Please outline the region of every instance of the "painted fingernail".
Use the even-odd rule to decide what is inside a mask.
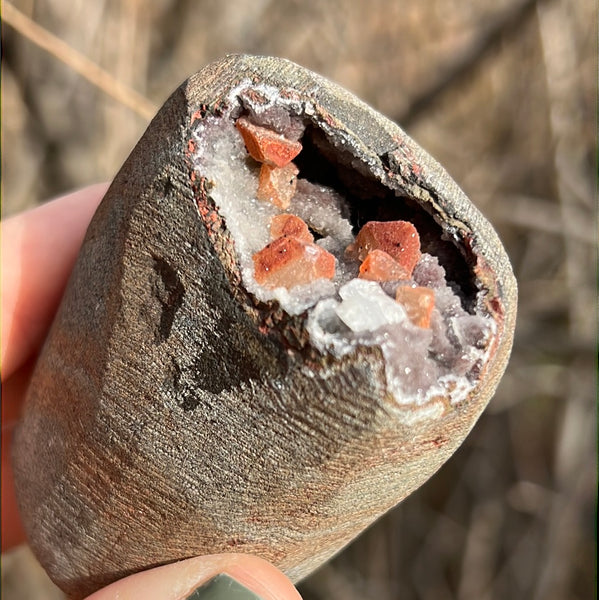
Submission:
[[[229,576],[225,574],[219,574],[203,584],[192,592],[185,600],[262,600],[259,596],[249,589],[245,587]]]

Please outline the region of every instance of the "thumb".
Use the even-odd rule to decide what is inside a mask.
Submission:
[[[254,556],[238,554],[222,554],[197,557],[134,574],[110,585],[89,596],[87,600],[254,600],[301,600],[300,595],[286,576],[268,562]]]

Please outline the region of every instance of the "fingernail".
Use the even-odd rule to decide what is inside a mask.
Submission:
[[[239,583],[231,577],[225,574],[219,574],[206,582],[192,592],[185,600],[262,600],[259,596],[249,589]]]

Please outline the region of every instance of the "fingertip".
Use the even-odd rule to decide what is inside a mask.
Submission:
[[[273,565],[265,560],[258,557],[247,555],[235,555],[238,561],[227,569],[226,573],[230,574],[240,583],[258,594],[258,596],[264,600],[276,599],[293,600],[301,599],[300,594],[287,576]]]
[[[112,584],[90,596],[87,600],[115,600],[119,598],[153,600],[227,600],[235,598],[241,600],[257,598],[263,600],[301,600],[301,597],[289,579],[278,569],[266,561],[255,556],[238,554],[221,554],[196,557],[135,574]]]

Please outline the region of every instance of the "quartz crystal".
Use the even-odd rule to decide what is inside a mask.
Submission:
[[[359,275],[360,278],[379,282],[388,281],[396,281],[410,278],[409,274],[405,267],[404,267],[385,252],[379,249],[370,251],[360,266]]]
[[[349,252],[360,260],[364,260],[371,251],[376,249],[384,251],[394,259],[411,275],[414,268],[420,258],[420,241],[418,232],[412,223],[405,221],[390,221],[386,222],[370,221],[364,225],[358,234],[354,243],[348,248]]]
[[[396,291],[396,301],[402,304],[405,308],[408,316],[415,325],[422,328],[430,328],[430,321],[435,302],[434,291],[428,288],[417,286],[413,287],[409,286],[399,286]]]
[[[263,201],[270,201],[276,206],[283,209],[287,209],[295,192],[296,186],[296,177],[298,173],[297,167],[291,162],[282,167],[273,167],[268,164],[263,164],[260,170],[257,197]]]
[[[290,140],[272,130],[252,124],[248,119],[242,117],[236,120],[236,125],[243,137],[247,150],[252,157],[259,162],[264,163],[277,167],[283,167],[293,160],[297,156],[303,147],[299,142]]]
[[[279,214],[281,215],[276,215],[271,219],[270,228],[271,237],[274,239],[285,235],[291,237],[310,243],[314,241],[314,239],[306,223],[300,218],[294,215],[288,214]]]
[[[335,259],[333,255],[312,243],[307,243],[293,237],[283,236],[275,240],[253,256],[255,268],[255,277],[257,282],[271,288],[278,287],[289,288],[314,281],[320,278],[332,279],[335,271]]]

